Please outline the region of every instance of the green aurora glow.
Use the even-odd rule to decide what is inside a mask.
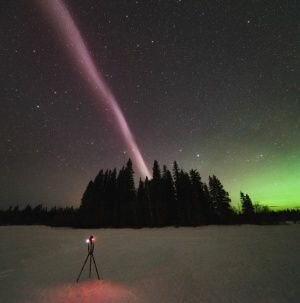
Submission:
[[[237,173],[238,178],[234,180],[225,180],[224,185],[229,192],[233,201],[233,205],[237,206],[239,202],[239,192],[242,191],[249,194],[253,201],[253,202],[268,206],[275,210],[277,209],[296,208],[300,207],[300,152],[295,152],[285,156],[281,159],[271,159],[264,164],[258,165],[255,168],[241,176]]]

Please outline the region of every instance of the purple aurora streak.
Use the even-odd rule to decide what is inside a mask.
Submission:
[[[46,13],[50,16],[52,21],[58,32],[62,34],[67,44],[71,46],[69,49],[74,60],[78,66],[84,79],[85,79],[103,106],[109,108],[111,111],[119,129],[142,177],[151,176],[132,133],[121,109],[115,97],[104,80],[101,74],[97,69],[81,35],[70,13],[62,0],[38,0],[37,3],[42,6]]]

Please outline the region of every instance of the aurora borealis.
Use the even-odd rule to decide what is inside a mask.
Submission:
[[[103,76],[110,96],[116,99],[134,135],[138,147],[149,169],[155,159],[171,168],[174,159],[185,169],[197,168],[205,182],[212,173],[219,177],[236,206],[240,190],[249,194],[253,200],[275,208],[300,207],[300,106],[299,43],[300,28],[295,1],[232,1],[228,2],[183,0],[149,1],[130,1],[64,0],[66,5],[85,43],[95,67]],[[49,9],[41,9],[58,1],[42,0],[38,2],[31,0],[21,3],[12,0],[1,6],[0,48],[1,62],[0,76],[2,87],[0,117],[1,136],[0,157],[2,172],[0,178],[1,207],[18,204],[79,205],[82,194],[88,182],[102,168],[119,168],[131,157],[135,164],[136,178],[148,170],[132,156],[132,147],[125,141],[112,109],[107,105],[102,105],[91,87],[95,84],[86,70],[89,60],[75,63],[76,50],[68,33],[60,34]]]

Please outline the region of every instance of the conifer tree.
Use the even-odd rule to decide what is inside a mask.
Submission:
[[[138,224],[140,224],[140,226],[154,226],[153,209],[150,198],[149,189],[149,181],[147,176],[144,182],[140,179],[138,188],[137,195],[138,213],[137,211],[138,219]]]
[[[91,226],[103,226],[105,207],[104,202],[105,180],[107,173],[102,170],[100,170],[94,181],[93,203],[93,207],[91,211],[90,209],[89,216],[90,227]]]
[[[146,177],[145,182],[145,198],[147,209],[147,214],[149,225],[150,226],[154,226],[155,222],[154,213],[153,205],[151,199],[150,200],[150,195],[149,182],[150,184],[148,177]]]
[[[116,227],[120,227],[123,225],[125,225],[124,220],[125,222],[125,215],[126,217],[125,210],[126,208],[124,204],[123,198],[125,194],[125,180],[124,182],[125,176],[125,167],[123,166],[120,170],[117,177],[116,186],[116,196],[117,194],[116,203],[116,213],[115,217],[117,218],[117,223]]]
[[[131,159],[129,159],[126,166],[125,171],[126,181],[126,185],[128,196],[128,200],[131,200],[135,198],[135,193],[134,176],[134,172],[132,163]]]
[[[176,223],[176,211],[175,213],[176,203],[175,188],[174,183],[171,172],[169,171],[165,165],[163,166],[162,185],[162,200],[166,202],[166,215],[167,213],[166,224],[169,225],[175,225]]]
[[[204,203],[205,207],[206,205],[205,210],[208,212],[205,212],[205,216],[207,224],[208,223],[212,223],[213,221],[214,209],[212,201],[210,195],[209,189],[207,184],[205,183],[203,183],[203,187],[204,199],[205,202]]]
[[[192,222],[190,222],[194,225],[204,224],[205,222],[205,218],[208,214],[208,206],[205,199],[203,184],[201,181],[200,173],[196,170],[192,169],[191,171],[190,169],[191,191],[191,202],[192,218]]]
[[[225,191],[223,186],[219,179],[214,175],[209,177],[209,189],[210,197],[217,222],[222,222],[227,219],[228,219],[230,214],[232,214],[232,210],[230,204],[231,200],[227,191]]]
[[[80,208],[86,210],[91,210],[93,209],[94,199],[94,182],[92,181],[91,180],[88,184],[86,189],[84,193],[81,201],[81,205]]]
[[[117,226],[118,220],[118,205],[117,186],[117,170],[115,167],[111,174],[110,183],[110,194],[111,208],[111,212],[110,225],[114,227],[115,226]]]
[[[96,189],[94,181],[90,181],[84,193],[81,201],[80,212],[80,221],[83,227],[89,227],[95,225],[97,220],[96,215],[97,208],[96,205]]]
[[[249,217],[253,215],[254,213],[254,207],[252,202],[248,194],[244,195],[244,193],[242,192],[240,192],[240,201],[241,199],[242,210],[243,214]]]
[[[165,214],[164,216],[165,208],[165,201],[162,200],[161,193],[161,173],[158,161],[156,160],[155,159],[153,166],[153,174],[152,172],[153,177],[149,184],[150,194],[151,203],[153,207],[154,222],[153,222],[155,226],[161,226],[164,224],[164,220]]]
[[[180,199],[178,200],[179,210],[179,224],[184,226],[188,226],[192,224],[192,217],[191,196],[191,184],[189,174],[185,172],[181,169],[179,175],[179,181],[180,195]]]
[[[176,202],[174,206],[175,220],[175,225],[179,225],[181,220],[182,215],[181,214],[181,210],[182,192],[181,184],[180,179],[180,173],[178,165],[176,161],[174,161],[173,166],[173,174],[175,190],[175,202]]]
[[[153,180],[158,183],[159,181],[160,183],[161,177],[161,173],[158,161],[156,160],[155,159],[153,166],[153,175],[152,180]]]
[[[136,193],[134,181],[134,172],[132,163],[131,159],[129,159],[126,166],[125,171],[125,180],[124,178],[125,184],[125,195],[123,198],[125,201],[125,205],[127,205],[127,210],[126,208],[125,213],[127,213],[126,224],[127,225],[135,226],[137,221],[136,206]]]
[[[143,226],[147,226],[146,219],[146,208],[145,206],[146,202],[145,191],[145,187],[144,182],[143,182],[140,177],[137,193],[137,226],[141,227]]]
[[[173,175],[175,187],[176,192],[176,196],[179,191],[180,193],[179,186],[179,171],[180,173],[178,165],[176,161],[174,161],[173,166]]]

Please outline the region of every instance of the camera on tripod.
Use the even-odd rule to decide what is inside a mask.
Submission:
[[[99,281],[100,279],[96,263],[95,259],[93,254],[94,250],[95,237],[92,234],[87,240],[86,238],[86,242],[88,245],[88,254],[84,262],[80,272],[76,281],[77,282],[79,281],[81,274],[88,260],[89,260],[89,278],[91,278],[92,268],[92,262],[93,262],[97,275]]]

